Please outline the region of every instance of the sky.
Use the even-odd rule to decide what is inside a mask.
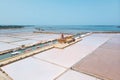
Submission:
[[[3,25],[120,25],[120,0],[0,0],[0,24]]]

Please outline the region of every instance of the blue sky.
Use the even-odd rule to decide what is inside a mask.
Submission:
[[[0,0],[0,24],[8,25],[10,24],[15,25],[13,24],[31,25],[120,25],[120,0]]]

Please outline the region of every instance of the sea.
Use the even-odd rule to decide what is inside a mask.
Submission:
[[[2,29],[0,30],[0,34],[9,33],[7,34],[12,33],[16,33],[27,32],[31,32],[38,31],[39,28],[41,31],[47,32],[51,32],[66,33],[70,33],[74,34],[82,32],[120,32],[120,26],[118,25],[29,25],[31,26],[28,25],[23,28],[19,29]]]

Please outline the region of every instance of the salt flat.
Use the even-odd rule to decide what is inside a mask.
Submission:
[[[62,76],[55,80],[101,80],[99,79],[94,77],[81,73],[71,70],[68,70],[67,72],[62,75]]]
[[[9,43],[0,42],[0,51],[2,51],[15,48],[19,46],[16,45],[8,44]]]
[[[50,40],[56,39],[60,37],[60,35],[58,34],[48,34],[34,33],[12,33],[10,34],[1,34],[0,37],[0,51],[2,51],[10,49],[15,48],[22,45],[27,45],[36,43],[40,42],[44,42]]]
[[[16,37],[24,39],[33,39],[37,40],[35,39],[40,40],[38,39],[42,40],[47,40],[52,38],[53,39],[59,38],[61,36],[58,34],[46,34],[40,33],[38,34],[34,33],[30,33],[29,35],[21,34],[17,35],[19,34],[14,35],[14,37]],[[32,35],[30,35],[30,34],[31,34]],[[46,36],[48,37],[45,37]],[[45,38],[46,39],[44,39],[44,38]]]
[[[65,68],[60,67],[46,62],[36,59],[29,57],[31,58],[24,59],[8,65],[1,68],[4,70],[10,75],[8,76],[12,76],[10,77],[14,79],[12,80],[52,80],[59,75],[65,71]]]
[[[98,48],[89,55],[82,60],[80,61],[75,65],[73,67],[74,70],[85,73],[92,75],[94,75],[102,79],[107,80],[119,80],[120,78],[120,68],[119,70],[120,66],[120,35],[116,35],[111,38],[105,43]]]
[[[45,34],[43,35],[39,35],[28,39],[40,40],[45,41],[56,39],[60,38],[60,35],[56,34],[52,35],[54,34]],[[45,36],[46,36],[46,37],[45,38]],[[41,39],[41,37],[42,37],[42,38]]]
[[[8,43],[20,41],[25,40],[25,39],[18,38],[10,37],[2,36],[1,38],[0,36],[0,41],[3,42],[8,42]]]
[[[14,42],[10,44],[17,45],[24,45],[33,44],[39,42],[36,40],[23,40],[25,41]]]
[[[99,37],[99,34],[93,34],[95,35],[91,35],[85,38],[81,41],[64,49],[54,49],[44,52],[41,53],[34,56],[40,59],[48,61],[53,63],[58,64],[60,65],[68,68],[75,64],[76,62],[82,59],[93,51],[108,40],[109,40],[111,36],[106,37],[105,34],[102,36],[100,35]],[[98,37],[95,37],[96,36]]]
[[[83,40],[66,48],[62,49],[56,49],[56,48],[43,52],[42,52],[30,57],[31,58],[27,58],[2,67],[3,70],[8,73],[8,75],[14,79],[15,80],[50,80],[101,80],[97,78],[96,77],[81,73],[82,72],[77,72],[73,70],[71,70],[71,67],[75,65],[77,62],[81,61],[87,57],[87,56],[92,54],[97,48],[102,47],[100,46],[108,42],[112,43],[115,42],[114,45],[115,45],[120,42],[119,41],[115,39],[112,39],[112,38],[120,36],[120,34],[106,34],[100,33],[102,34],[93,34],[89,36],[83,38]],[[13,43],[12,45],[20,45],[24,43],[26,44],[28,43],[32,43],[37,41],[38,34],[37,37],[29,37],[32,38],[27,40],[31,40],[30,42],[26,40],[22,42],[15,42],[16,44]],[[107,47],[111,49],[113,47]],[[108,46],[110,45],[105,45],[105,47]],[[52,36],[48,38],[51,38],[52,40],[52,37]],[[108,41],[111,39],[113,41]],[[56,36],[55,34],[55,37],[53,37],[54,39]],[[116,49],[118,48],[117,46]]]

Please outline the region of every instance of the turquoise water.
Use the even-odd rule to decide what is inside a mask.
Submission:
[[[0,60],[1,60],[11,57],[16,56],[16,55],[12,55],[11,53],[16,52],[16,51],[20,53],[18,54],[17,55],[22,54],[24,54],[26,50],[30,50],[30,52],[35,50],[38,49],[42,48],[43,47],[47,46],[51,44],[55,44],[57,41],[58,40],[54,40],[52,41],[47,42],[45,43],[41,43],[30,47],[24,48],[26,49],[21,49],[14,51],[13,51],[0,55]]]
[[[87,32],[102,32],[100,31],[105,32],[120,32],[120,27],[119,27],[116,25],[38,25],[36,26],[29,26],[22,29],[8,30],[0,30],[0,33],[10,33],[14,32],[12,33],[17,32],[32,32],[36,30],[35,28],[39,28],[38,27],[44,30],[45,31],[55,32],[59,32],[63,33],[61,32],[66,33],[72,33]]]

